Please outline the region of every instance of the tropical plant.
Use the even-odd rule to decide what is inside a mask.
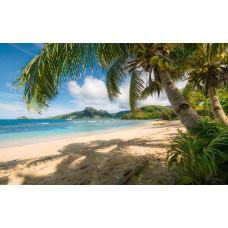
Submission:
[[[218,97],[217,92],[219,88],[227,86],[228,78],[228,58],[227,53],[228,49],[228,44],[207,44],[197,44],[193,45],[191,52],[189,52],[189,45],[187,45],[186,52],[192,54],[189,54],[188,58],[183,61],[180,61],[180,68],[185,68],[184,74],[185,73],[189,74],[188,75],[189,82],[194,84],[193,88],[197,87],[199,89],[205,88],[205,92],[209,97],[211,108],[216,118],[220,120],[220,121],[228,126],[228,119],[221,105]]]
[[[172,106],[178,117],[186,128],[188,129],[194,126],[195,122],[200,121],[200,117],[195,110],[191,108],[179,91],[174,82],[179,74],[174,68],[176,63],[175,54],[175,46],[182,46],[179,44],[174,45],[154,43],[156,44],[102,44],[45,44],[43,49],[26,67],[22,69],[22,75],[13,83],[18,83],[17,88],[24,87],[24,95],[23,100],[26,101],[28,109],[32,109],[40,113],[42,109],[46,109],[51,101],[58,95],[58,91],[64,81],[75,80],[80,76],[82,70],[88,69],[92,70],[99,65],[104,69],[108,69],[107,78],[107,85],[109,97],[112,101],[120,92],[119,87],[129,74],[131,74],[131,79],[129,97],[131,110],[134,113],[138,100],[143,99],[156,92],[159,94],[164,89]]]
[[[161,119],[166,120],[170,120],[178,118],[177,117],[174,111],[172,110],[174,109],[166,109],[168,110],[163,110],[161,115]]]
[[[160,119],[163,112],[163,111],[165,112],[171,110],[167,107],[156,105],[149,105],[147,106],[146,106],[139,108],[135,111],[135,115],[132,114],[132,112],[125,115],[120,118],[122,119]]]
[[[226,115],[228,116],[228,91],[227,93],[228,89],[228,83],[227,86],[223,87],[222,88],[218,90],[218,95],[220,103]]]
[[[175,168],[179,176],[178,180],[176,184],[204,184],[223,183],[227,181],[228,147],[228,131],[223,132],[210,141],[206,143],[204,138],[193,136],[188,133],[183,133],[179,131],[180,136],[175,139],[168,152],[167,161],[168,159],[168,166],[171,168],[175,163]]]
[[[197,122],[195,128],[190,129],[188,132],[196,137],[200,138],[204,140],[205,144],[207,144],[214,139],[219,135],[225,132],[228,132],[228,128],[226,125],[219,123],[216,121],[210,122],[210,118],[205,116],[201,122]]]
[[[200,116],[190,106],[186,101],[174,83],[175,80],[179,79],[180,73],[175,70],[176,61],[179,61],[174,53],[176,52],[175,46],[180,46],[180,44],[132,44],[129,50],[128,49],[129,55],[127,61],[123,60],[122,56],[115,61],[108,71],[107,76],[108,93],[111,100],[118,96],[120,92],[119,87],[130,72],[131,76],[131,80],[129,96],[131,110],[134,113],[136,109],[138,101],[145,99],[150,95],[152,95],[157,92],[158,96],[162,90],[165,90],[167,96],[172,106],[178,117],[186,128],[189,129],[193,127],[196,122],[201,120]],[[144,72],[148,73],[147,78],[143,81]]]

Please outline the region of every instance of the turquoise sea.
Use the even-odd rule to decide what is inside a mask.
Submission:
[[[138,126],[146,124],[149,120],[131,120],[109,119],[102,119],[80,120],[62,120],[40,119],[33,119],[31,120],[0,120],[0,148],[11,146],[19,145],[21,141],[21,143],[26,144],[46,140],[50,140],[59,139],[61,136],[67,138],[67,136],[91,134],[106,131],[116,130],[121,129]]]

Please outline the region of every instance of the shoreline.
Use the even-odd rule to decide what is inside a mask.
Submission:
[[[139,128],[144,126],[151,122],[159,121],[157,120],[142,120],[145,121],[145,122],[138,126],[127,126],[110,129],[94,130],[95,131],[85,132],[68,133],[56,135],[40,136],[36,136],[29,138],[23,138],[4,140],[0,141],[0,150],[2,149],[16,147],[20,147],[26,145],[36,144],[46,142],[58,141],[68,139],[83,137],[90,136],[96,134],[96,135],[113,132],[122,131],[129,129]]]
[[[111,184],[125,172],[125,170],[133,167],[145,158],[149,160],[149,165],[144,170],[144,179],[139,182],[131,180],[128,184],[139,184],[143,181],[147,184],[157,184],[159,183],[170,184],[172,179],[169,171],[165,163],[165,155],[167,147],[177,134],[177,128],[184,129],[179,121],[150,121],[147,125],[115,130],[117,131],[106,132],[48,142],[44,142],[8,148],[0,149],[0,184],[81,184]]]

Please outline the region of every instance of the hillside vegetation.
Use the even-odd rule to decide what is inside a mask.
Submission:
[[[24,116],[22,116],[18,118],[16,119],[31,119],[31,118]]]
[[[172,119],[176,117],[175,113],[174,112],[170,107],[155,105],[149,105],[137,109],[134,117],[132,113],[129,113],[123,116],[121,119]]]
[[[83,111],[79,111],[65,114],[52,117],[48,118],[49,119],[69,119],[67,118],[76,119],[95,119],[112,118],[119,118],[126,114],[130,113],[130,111],[123,111],[116,113],[113,114],[108,112],[104,110],[98,110],[94,108],[90,107],[86,107]]]

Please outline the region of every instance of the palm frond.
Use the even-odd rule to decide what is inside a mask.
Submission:
[[[63,81],[77,80],[83,70],[92,70],[98,66],[98,64],[102,66],[103,69],[111,65],[118,57],[127,52],[128,45],[115,43],[105,44],[96,44],[91,43],[85,44],[82,43],[78,44],[60,44],[52,43],[50,44],[45,44],[40,54],[34,57],[25,68],[21,69],[21,76],[15,80],[14,84],[17,84],[17,88],[24,87],[24,94],[23,99],[26,103],[29,110],[32,109],[39,113],[47,108],[49,104],[58,94],[58,90],[61,86]]]
[[[123,82],[126,78],[128,74],[128,72],[123,68],[126,68],[126,63],[128,59],[128,57],[127,55],[123,56],[123,55],[120,57],[112,64],[107,73],[106,81],[107,85],[108,94],[109,98],[111,101],[115,99],[120,93],[120,87]]]
[[[146,100],[151,94],[151,92],[149,86],[145,86],[147,87],[145,88],[144,89],[141,93],[140,100]]]
[[[129,92],[129,97],[130,107],[133,115],[134,115],[137,107],[137,104],[140,99],[142,92],[144,88],[144,82],[140,75],[140,72],[133,71],[131,75],[130,87]]]
[[[208,57],[208,61],[209,61],[213,60],[216,56],[216,55],[220,54],[226,50],[228,46],[228,44],[226,43],[212,43],[211,45],[210,43],[208,50],[209,54]]]

